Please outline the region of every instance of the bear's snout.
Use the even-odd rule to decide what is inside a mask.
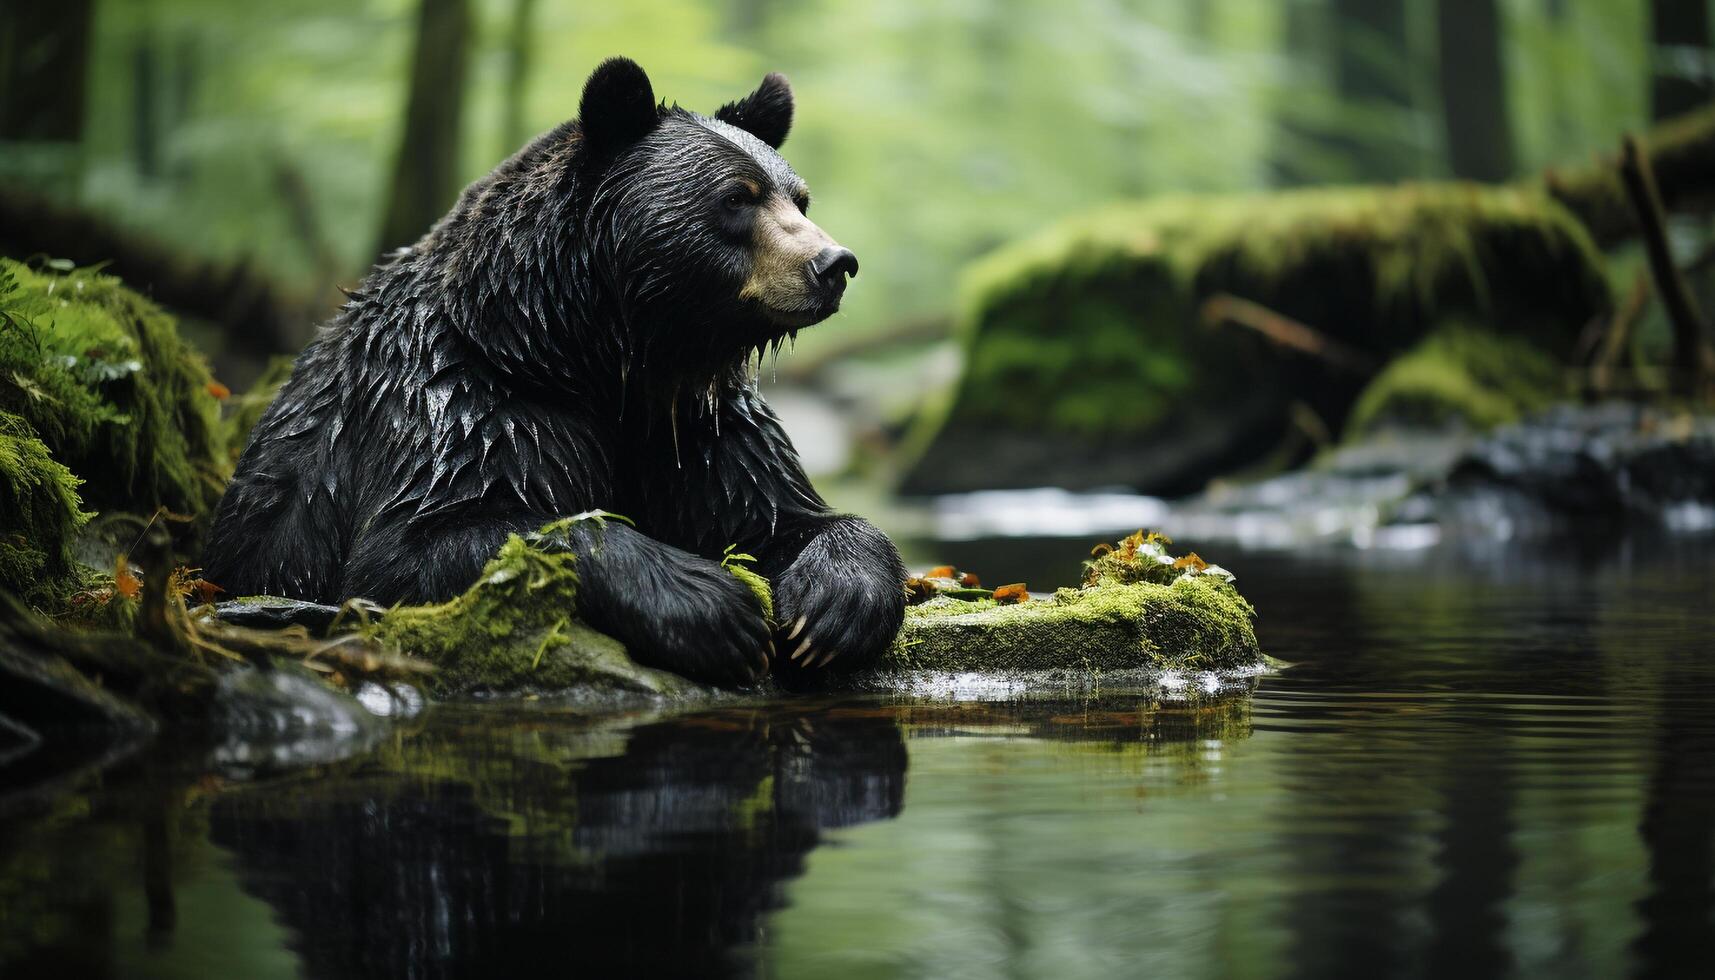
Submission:
[[[859,267],[856,255],[848,249],[836,245],[823,248],[809,263],[809,272],[822,288],[836,295],[843,294],[848,277],[856,277]]]

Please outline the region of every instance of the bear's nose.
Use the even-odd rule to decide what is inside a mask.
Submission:
[[[832,246],[825,248],[812,259],[809,265],[812,275],[828,289],[843,290],[847,277],[855,277],[858,271],[859,265],[854,253],[843,247]]]

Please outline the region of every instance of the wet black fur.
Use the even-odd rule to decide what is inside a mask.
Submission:
[[[470,188],[428,235],[374,270],[298,359],[292,377],[256,428],[219,511],[204,559],[205,575],[232,595],[268,593],[329,602],[360,595],[384,604],[443,600],[467,588],[507,535],[594,508],[624,514],[637,525],[581,523],[566,544],[579,554],[581,616],[625,642],[639,661],[727,685],[753,681],[771,636],[754,598],[718,561],[727,545],[752,554],[774,584],[779,624],[806,617],[806,630],[789,644],[777,629],[774,668],[783,677],[802,671],[785,656],[808,635],[817,650],[838,650],[829,670],[850,670],[870,662],[890,641],[902,620],[902,564],[888,538],[862,519],[832,513],[807,480],[792,445],[755,387],[751,364],[787,334],[736,294],[751,261],[731,214],[716,214],[723,186],[740,176],[775,188],[797,178],[767,144],[785,138],[791,94],[779,77],[716,115],[733,126],[657,105],[638,66],[615,58],[592,75],[576,119],[540,137]]]

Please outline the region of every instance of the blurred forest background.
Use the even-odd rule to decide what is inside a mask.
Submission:
[[[1708,102],[1715,80],[1705,0],[1297,0],[1269,4],[1223,0],[875,0],[865,4],[771,0],[586,2],[571,0],[60,0],[6,4],[0,15],[0,194],[6,205],[0,248],[18,258],[47,255],[102,262],[193,322],[223,381],[246,386],[271,354],[293,351],[381,251],[411,242],[474,180],[531,137],[574,113],[583,78],[602,57],[626,53],[651,72],[658,95],[705,113],[748,91],[767,70],[787,73],[798,95],[798,117],[784,152],[817,191],[817,220],[861,257],[864,270],[836,330],[808,331],[800,358],[868,336],[942,337],[956,305],[961,271],[971,260],[1071,213],[1149,195],[1446,178],[1502,181],[1613,152],[1620,135]]]

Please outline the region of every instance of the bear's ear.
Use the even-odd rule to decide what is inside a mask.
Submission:
[[[794,107],[793,93],[787,79],[779,73],[767,74],[757,89],[744,98],[721,107],[715,114],[715,118],[750,133],[771,147],[778,149],[787,137],[792,122]]]
[[[653,130],[660,120],[649,78],[638,64],[627,58],[613,57],[600,64],[587,80],[580,102],[579,117],[582,132],[596,149],[610,152],[623,148]]]

